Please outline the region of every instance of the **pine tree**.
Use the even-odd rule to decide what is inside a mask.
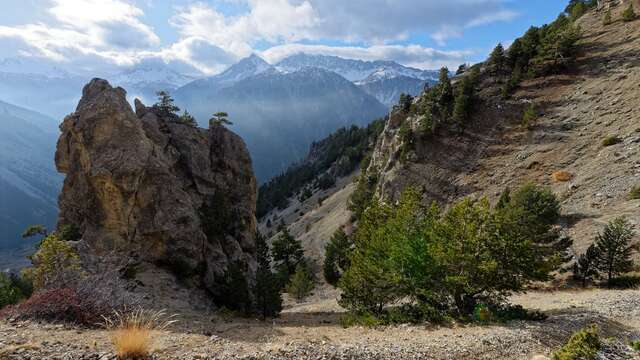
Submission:
[[[196,127],[197,127],[197,123],[194,117],[185,109],[182,115],[180,116],[179,121],[181,123],[189,126]]]
[[[576,280],[580,281],[583,287],[585,287],[588,281],[598,277],[599,274],[598,269],[598,260],[600,255],[597,247],[592,243],[584,254],[580,255],[576,262],[573,266],[573,276]]]
[[[327,244],[325,248],[325,258],[323,268],[324,279],[331,285],[336,286],[342,274],[348,269],[350,264],[349,253],[353,244],[351,240],[342,229],[338,229]]]
[[[213,125],[220,126],[229,125],[233,125],[233,122],[229,121],[228,118],[228,113],[224,112],[218,112],[213,115],[213,117],[209,119],[209,122],[210,126]]]
[[[598,261],[598,268],[602,273],[606,274],[608,287],[611,287],[613,278],[618,275],[632,270],[634,264],[632,258],[632,254],[636,249],[636,245],[631,243],[631,241],[635,234],[632,225],[623,217],[619,217],[608,223],[605,227],[602,233],[597,235],[596,242],[596,246],[599,254]]]
[[[279,233],[278,237],[273,241],[272,248],[272,253],[278,276],[281,286],[285,286],[289,281],[291,277],[295,272],[298,265],[304,262],[304,254],[301,243],[290,234],[287,228],[284,224],[281,224],[278,229]]]
[[[492,74],[497,75],[501,74],[504,70],[507,59],[505,55],[505,51],[503,46],[500,42],[494,49],[490,55],[488,62],[489,69]]]
[[[454,99],[454,91],[449,76],[449,72],[448,68],[444,67],[440,69],[438,89],[437,102],[439,107],[440,115],[444,118],[449,117],[451,113]]]
[[[271,269],[271,253],[264,237],[259,232],[256,237],[257,259],[258,266],[256,276],[256,281],[253,289],[255,301],[255,308],[262,316],[263,320],[269,317],[278,317],[282,309],[282,301],[278,279]]]
[[[296,268],[296,270],[287,286],[287,293],[294,297],[298,301],[302,300],[306,297],[309,296],[315,287],[314,280],[310,273],[310,271],[304,263],[300,263]]]
[[[162,90],[156,93],[158,98],[158,102],[153,106],[157,110],[160,116],[170,117],[175,115],[176,113],[180,111],[179,107],[175,106],[174,100],[167,91]]]

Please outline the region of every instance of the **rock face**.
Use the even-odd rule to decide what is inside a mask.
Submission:
[[[207,130],[180,123],[176,116],[158,116],[160,112],[137,101],[135,114],[127,102],[125,89],[112,87],[106,80],[94,79],[86,86],[75,113],[66,117],[61,127],[62,133],[57,145],[56,162],[58,170],[66,175],[59,201],[60,213],[58,226],[72,224],[78,227],[83,235],[77,246],[86,269],[91,272],[106,267],[126,272],[128,267],[144,265],[168,270],[193,284],[201,285],[216,294],[216,280],[223,274],[230,263],[237,262],[250,273],[255,270],[255,230],[256,183],[249,154],[242,139],[222,126],[214,125]]]

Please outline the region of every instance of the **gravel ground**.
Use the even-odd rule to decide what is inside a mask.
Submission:
[[[345,329],[338,324],[340,313],[334,300],[313,298],[311,302],[289,305],[279,320],[267,323],[249,319],[226,319],[207,314],[187,314],[182,317],[180,326],[172,331],[155,333],[153,359],[388,359],[546,359],[551,352],[567,340],[571,333],[589,324],[597,324],[608,345],[600,355],[600,359],[640,359],[626,344],[631,340],[640,338],[640,290],[621,291],[587,290],[588,291],[536,292],[514,297],[512,301],[530,308],[537,308],[550,315],[547,320],[540,322],[517,321],[483,326],[454,324],[446,327],[404,325],[391,327],[373,328],[354,327]],[[115,359],[107,331],[90,330],[52,324],[18,323],[0,323],[0,359],[22,360],[29,359]],[[323,297],[333,295],[324,291]]]

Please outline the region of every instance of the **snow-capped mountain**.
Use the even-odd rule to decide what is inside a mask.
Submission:
[[[335,72],[353,82],[358,82],[368,78],[375,73],[383,72],[387,78],[392,77],[402,76],[414,78],[422,80],[438,80],[438,71],[422,70],[404,66],[396,62],[390,61],[367,61],[347,59],[334,56],[318,55],[312,55],[301,53],[286,58],[277,63],[276,67],[284,71],[296,71],[304,67],[316,67]]]
[[[386,107],[353,83],[334,72],[316,67],[305,67],[289,72],[279,71],[255,55],[241,61],[219,75],[194,81],[175,91],[174,96],[179,107],[188,109],[204,126],[211,114],[220,111],[228,112],[234,124],[232,128],[245,140],[251,153],[256,173],[260,181],[264,181],[286,169],[291,163],[300,159],[305,153],[309,145],[343,126],[349,126],[353,124],[364,125],[386,113]]]
[[[132,103],[135,98],[139,98],[143,101],[149,103],[155,101],[157,92],[163,90],[171,92],[184,85],[196,79],[195,77],[182,74],[175,71],[161,61],[148,61],[137,64],[130,68],[116,74],[104,76],[113,85],[123,87],[127,92],[128,98]]]
[[[407,93],[415,96],[421,92],[425,84],[432,84],[438,81],[438,71],[422,70],[404,66],[392,61],[367,61],[347,59],[334,56],[312,55],[302,53],[285,58],[275,66],[284,72],[297,71],[306,67],[315,67],[334,72],[353,82],[386,106],[390,107],[398,102],[401,93]]]

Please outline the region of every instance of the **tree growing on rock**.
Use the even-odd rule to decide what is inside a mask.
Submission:
[[[228,118],[229,117],[228,113],[224,112],[217,112],[209,119],[209,123],[210,125],[223,126],[227,125],[225,126],[233,125],[233,121],[232,123]]]
[[[176,116],[174,115],[181,110],[174,104],[174,100],[168,92],[163,90],[156,93],[158,98],[158,102],[152,106],[156,109],[160,116],[169,117]]]
[[[36,225],[31,225],[26,228],[21,235],[23,239],[24,238],[30,238],[36,236],[40,236],[44,237],[48,236],[48,232],[47,228],[43,225],[39,224],[34,224]]]
[[[633,21],[637,19],[637,15],[634,10],[633,3],[630,2],[628,7],[624,11],[622,14],[622,18],[624,22],[628,22]]]
[[[606,275],[608,287],[612,287],[612,279],[616,276],[631,271],[634,265],[632,257],[637,248],[637,244],[633,244],[631,241],[635,235],[632,225],[623,217],[618,217],[607,224],[602,233],[598,234],[596,241],[596,247],[599,255],[598,260],[598,270]]]

